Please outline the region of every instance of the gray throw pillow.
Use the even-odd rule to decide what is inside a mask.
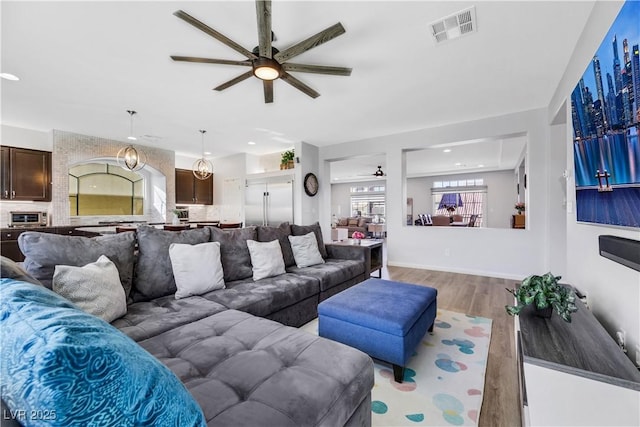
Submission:
[[[28,231],[19,235],[18,242],[20,249],[25,256],[24,267],[28,273],[37,279],[46,287],[51,289],[55,266],[59,265],[82,266],[97,261],[101,255],[107,256],[115,265],[118,270],[121,283],[127,296],[131,290],[133,278],[135,239],[135,233],[129,232],[90,238],[79,236],[68,236]]]
[[[169,248],[172,243],[180,243],[193,245],[209,241],[210,232],[208,227],[182,231],[167,231],[148,226],[139,226],[136,231],[138,242],[138,256],[135,270],[134,285],[132,291],[133,302],[148,301],[160,297],[174,294],[177,290],[170,259]]]
[[[96,262],[80,267],[60,265],[56,266],[53,278],[53,291],[57,293],[73,303],[85,312],[101,318],[108,323],[127,314],[127,301],[124,290],[120,282],[118,271],[114,263],[110,261],[108,257],[102,255]]]
[[[251,277],[253,274],[251,262],[251,258],[247,244],[247,240],[257,240],[257,232],[255,227],[247,227],[239,229],[221,229],[214,227],[205,227],[211,229],[211,241],[216,241],[220,243],[221,257],[224,274],[224,280],[226,283]]]
[[[318,249],[315,233],[309,232],[308,234],[301,236],[289,236],[296,264],[298,268],[302,268],[314,265],[321,264],[325,262]]]
[[[295,261],[290,243],[288,238],[291,234],[291,225],[287,222],[283,222],[278,227],[268,226],[257,226],[257,240],[260,242],[269,242],[277,239],[281,245],[281,249],[286,268],[287,267],[295,265]]]
[[[315,233],[317,240],[318,245],[318,249],[322,257],[326,259],[328,256],[324,243],[321,229],[320,225],[317,221],[315,224],[304,226],[293,224],[291,225],[292,235],[297,236],[301,236],[307,234],[312,231]]]

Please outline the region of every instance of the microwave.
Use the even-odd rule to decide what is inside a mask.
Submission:
[[[11,211],[10,214],[10,218],[9,227],[32,227],[47,226],[47,212],[39,211],[25,212],[21,212]]]

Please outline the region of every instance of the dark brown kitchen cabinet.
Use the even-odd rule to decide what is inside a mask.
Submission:
[[[1,188],[1,198],[5,200],[28,201],[51,201],[51,152],[4,146],[1,146],[1,163],[2,167]]]
[[[200,180],[196,178],[191,170],[180,169],[176,169],[175,176],[176,204],[188,204],[213,205],[213,175],[205,180]]]

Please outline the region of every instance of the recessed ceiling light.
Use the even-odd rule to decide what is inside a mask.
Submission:
[[[205,155],[211,155],[211,152],[205,151],[207,152],[204,152]]]
[[[484,165],[483,164],[479,164],[478,167],[484,167]]]
[[[451,152],[451,149],[444,149],[443,151],[444,153],[448,153]]]
[[[18,81],[20,80],[19,77],[9,73],[0,73],[0,78],[1,78],[12,81]]]
[[[459,162],[458,162],[454,164],[456,165],[454,166],[460,166],[463,164]]]
[[[252,141],[250,141],[249,140],[248,145],[256,145],[256,143]]]

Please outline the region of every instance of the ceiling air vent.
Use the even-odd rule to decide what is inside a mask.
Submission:
[[[457,38],[461,36],[475,32],[477,29],[475,7],[474,5],[473,7],[463,10],[434,22],[430,24],[432,34],[437,43]]]

